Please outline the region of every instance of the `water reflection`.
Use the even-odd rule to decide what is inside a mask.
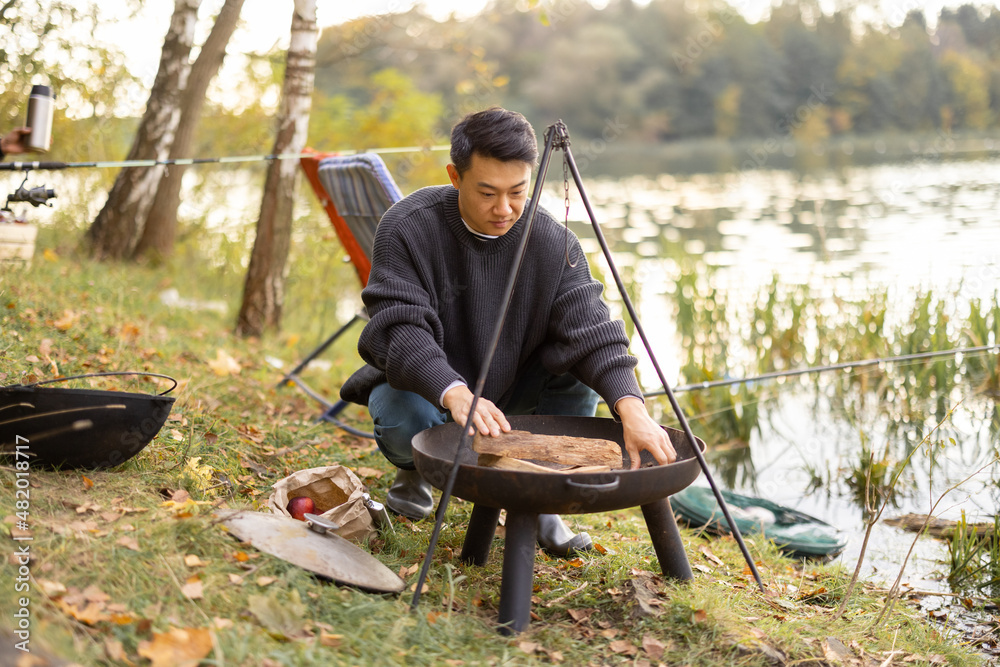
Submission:
[[[777,171],[593,180],[586,190],[635,302],[661,366],[678,385],[849,361],[995,344],[1000,340],[1000,250],[1000,161],[992,159],[950,163],[927,161],[807,174]],[[713,447],[707,456],[716,478],[732,490],[760,495],[820,517],[856,535],[844,558],[856,555],[868,508],[889,501],[892,511],[924,513],[950,487],[997,456],[1000,438],[1000,358],[995,351],[860,367],[791,379],[687,391],[679,396],[694,431]],[[954,491],[938,510],[944,518],[993,517],[1000,498],[1000,474],[995,465]],[[603,276],[608,271],[588,223],[570,221]],[[656,390],[656,378],[643,350],[635,348],[646,389]],[[673,422],[669,406],[660,398],[650,401],[665,424]],[[876,556],[869,567],[885,567]],[[898,564],[901,553],[884,557]]]

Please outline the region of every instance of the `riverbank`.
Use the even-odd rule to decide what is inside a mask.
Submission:
[[[850,575],[846,568],[790,561],[754,538],[747,540],[768,592],[758,591],[734,542],[683,531],[685,547],[695,580],[681,585],[663,579],[638,510],[573,517],[574,526],[591,533],[599,551],[569,561],[537,555],[532,625],[526,633],[511,639],[495,633],[502,543],[498,540],[485,568],[466,567],[457,560],[471,505],[453,502],[432,566],[428,589],[416,614],[409,611],[410,593],[378,596],[324,582],[293,566],[238,543],[210,520],[214,508],[261,508],[275,481],[295,470],[339,462],[357,472],[376,498],[383,497],[393,475],[371,443],[315,422],[318,406],[294,390],[275,390],[279,361],[288,365],[301,355],[296,319],[281,333],[263,340],[234,339],[229,315],[203,306],[219,300],[218,268],[186,262],[162,269],[94,263],[75,257],[44,234],[30,269],[0,268],[0,384],[91,372],[134,370],[167,374],[179,380],[173,412],[158,436],[138,456],[115,468],[96,472],[30,470],[30,588],[21,596],[11,587],[0,600],[6,630],[18,609],[29,608],[31,647],[44,647],[79,664],[138,664],[170,650],[186,650],[189,657],[233,665],[390,664],[827,664],[982,664],[979,656],[948,638],[942,628],[913,608],[900,604],[881,624],[874,624],[886,601],[881,590],[862,584],[841,617],[835,618]],[[396,521],[396,532],[376,537],[367,548],[412,587],[433,526]],[[327,354],[331,368],[319,378],[319,389],[331,394],[357,362],[349,342]],[[0,470],[0,507],[5,507],[4,533],[16,533],[15,469]],[[152,392],[158,385],[114,380],[116,389]],[[329,293],[315,295],[317,303],[357,285],[328,283]],[[20,565],[7,557],[2,567],[14,582]],[[363,409],[350,409],[346,418],[363,425]],[[159,298],[173,288],[185,301]]]

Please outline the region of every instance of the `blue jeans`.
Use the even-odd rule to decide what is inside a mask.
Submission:
[[[439,409],[416,393],[393,389],[387,382],[375,387],[370,394],[368,408],[374,424],[374,432],[377,445],[386,458],[398,468],[413,470],[412,439],[419,432],[452,420],[449,412]],[[598,394],[569,374],[557,376],[550,374],[540,364],[527,370],[519,379],[507,405],[499,406],[507,415],[524,415],[529,414],[571,416],[594,416],[599,398]]]

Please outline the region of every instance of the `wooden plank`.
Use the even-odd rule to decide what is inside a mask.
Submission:
[[[495,437],[476,434],[472,447],[475,452],[517,459],[527,459],[550,462],[573,466],[587,466],[594,465],[607,466],[612,469],[620,469],[623,465],[621,447],[613,441],[601,439],[556,435],[544,435],[531,433],[526,431],[513,430]]]
[[[526,460],[488,454],[480,454],[478,460],[479,466],[521,471],[565,474],[582,473],[610,472],[611,468],[605,465],[551,467],[558,464],[542,465]]]

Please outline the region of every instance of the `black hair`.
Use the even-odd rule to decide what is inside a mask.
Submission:
[[[470,168],[473,154],[506,162],[516,160],[530,164],[533,169],[536,165],[538,156],[537,140],[533,128],[522,114],[495,106],[488,109],[469,114],[452,128],[450,158],[459,174],[462,174]]]

